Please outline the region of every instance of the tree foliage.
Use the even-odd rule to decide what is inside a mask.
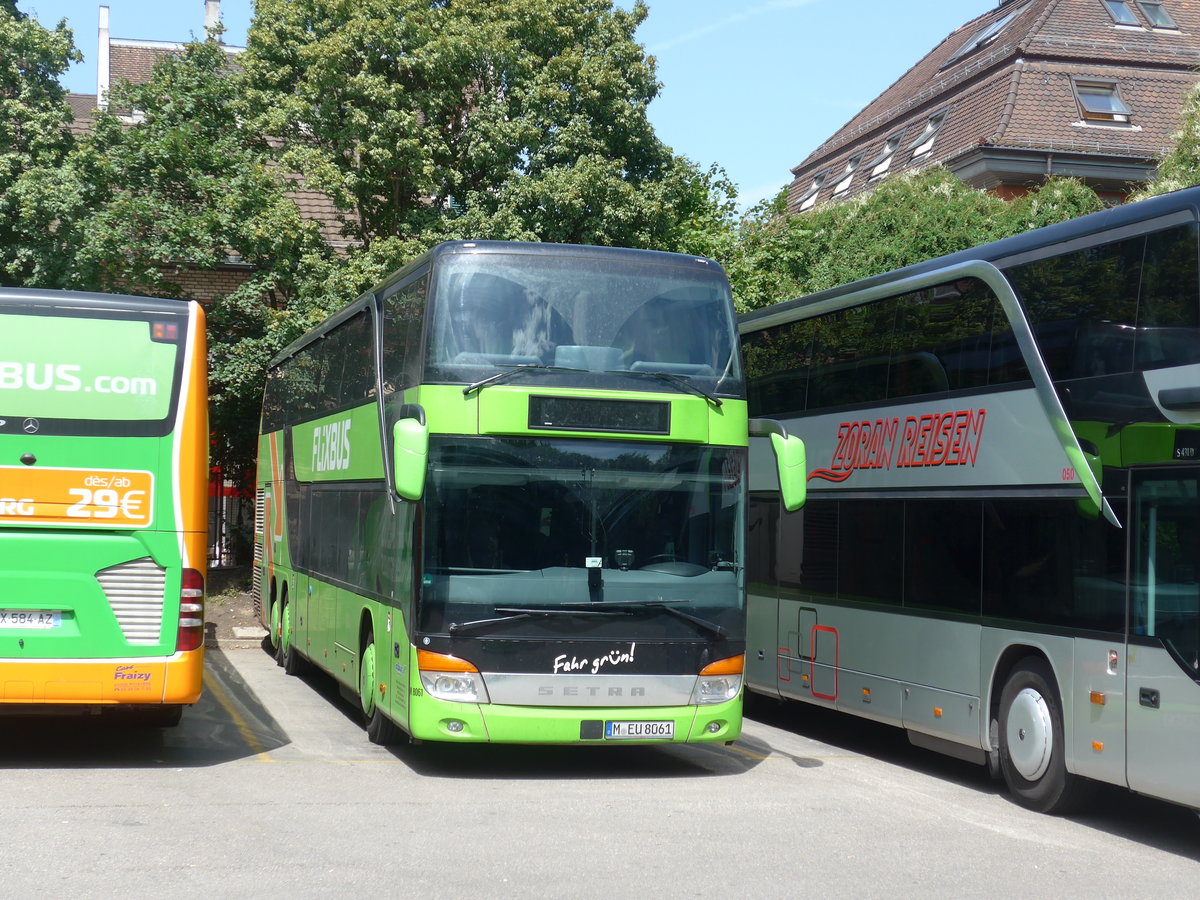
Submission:
[[[16,186],[28,173],[54,170],[72,147],[69,126],[72,116],[66,101],[66,92],[58,80],[73,61],[82,58],[74,46],[72,33],[62,21],[51,31],[16,10],[15,3],[0,3],[0,284],[20,283],[27,273],[42,235],[22,229],[20,222],[22,197]]]
[[[632,37],[647,11],[641,1],[625,12],[606,0],[462,0],[435,4],[424,0],[260,0],[243,63],[258,129],[283,140],[281,163],[335,199],[345,233],[367,248],[378,240],[460,236],[653,246],[678,238],[678,211],[691,189],[691,169],[656,138],[645,111],[659,89],[652,62]]]
[[[1024,197],[1009,202],[974,189],[942,168],[932,168],[916,174],[890,177],[872,192],[841,203],[826,204],[802,215],[786,216],[784,193],[752,210],[739,226],[738,238],[725,262],[740,310],[748,310],[878,274],[1097,210],[1102,206],[1094,191],[1076,180],[1056,179]]]
[[[1139,200],[1200,184],[1200,84],[1188,91],[1181,112],[1181,129],[1172,136],[1173,143],[1160,160],[1155,177],[1146,185],[1131,196],[1130,200]]]

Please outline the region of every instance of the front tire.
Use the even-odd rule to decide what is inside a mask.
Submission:
[[[1085,793],[1084,780],[1067,772],[1065,764],[1065,741],[1061,703],[1051,670],[1043,658],[1029,657],[1019,663],[1010,676],[1002,692],[999,716],[1000,768],[1007,785],[1017,803],[1031,810],[1051,814],[1062,814],[1078,807]]]
[[[372,633],[368,632],[361,653],[359,671],[359,693],[360,707],[366,722],[367,736],[371,743],[382,745],[390,745],[402,742],[405,735],[391,720],[386,717],[378,705],[376,695],[376,667],[375,647]]]

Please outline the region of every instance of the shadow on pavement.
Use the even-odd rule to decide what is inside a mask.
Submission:
[[[747,716],[757,721],[858,755],[865,756],[985,793],[1009,798],[1004,782],[990,779],[985,768],[911,745],[902,729],[843,713],[799,702],[778,701],[753,694],[747,706]],[[1200,862],[1200,819],[1194,811],[1163,801],[1137,795],[1122,788],[1097,783],[1092,799],[1081,811],[1063,818],[1103,832]]]

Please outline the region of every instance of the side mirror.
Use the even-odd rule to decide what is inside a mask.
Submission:
[[[807,488],[806,453],[803,441],[797,436],[789,435],[781,423],[767,419],[750,419],[749,424],[749,435],[761,437],[769,435],[776,459],[782,504],[787,512],[794,512],[805,504]]]
[[[422,418],[402,418],[393,425],[393,469],[395,490],[403,499],[411,501],[419,500],[423,494],[427,468],[428,440],[428,428]]]
[[[782,436],[778,434],[771,434],[771,440],[777,461],[783,507],[789,512],[794,512],[805,504],[807,487],[806,452],[803,441],[796,435]]]

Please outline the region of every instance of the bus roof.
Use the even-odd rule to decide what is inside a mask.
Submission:
[[[49,306],[67,309],[71,308],[93,310],[111,309],[144,311],[168,314],[185,314],[188,301],[145,297],[129,295],[92,292],[0,287],[0,305],[9,307],[20,306]]]
[[[1200,187],[1193,187],[1133,203],[1114,207],[1064,222],[1035,229],[1013,236],[790,300],[759,308],[739,316],[739,331],[747,332],[772,324],[805,307],[840,296],[970,260],[996,261],[1016,256],[1039,248],[1114,230],[1141,222],[1183,213],[1191,221],[1200,216]]]

